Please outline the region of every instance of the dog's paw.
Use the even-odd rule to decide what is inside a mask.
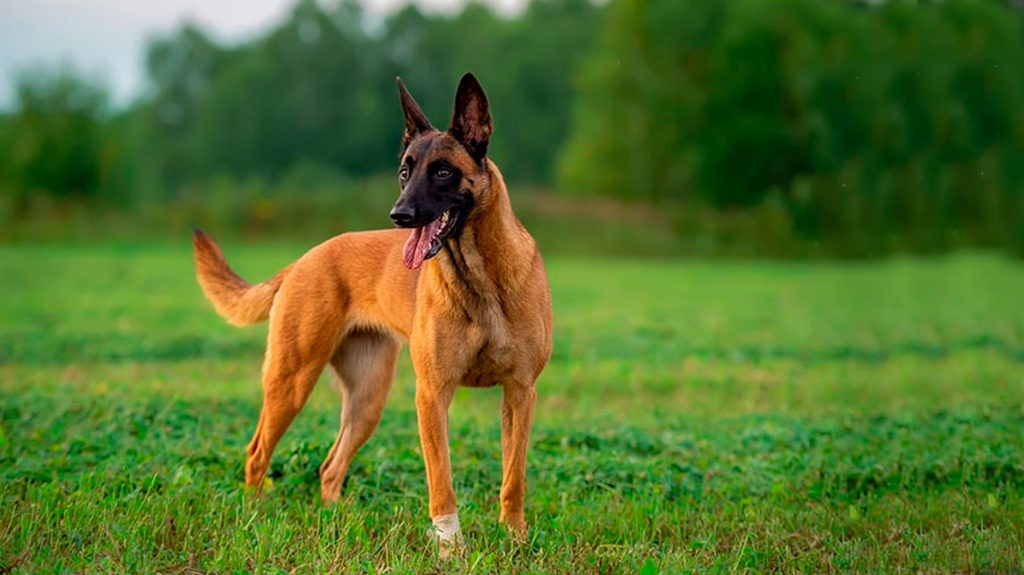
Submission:
[[[443,560],[447,560],[464,556],[466,548],[460,533],[457,537],[447,541],[438,539],[438,550],[439,558]]]
[[[265,476],[254,483],[247,481],[241,484],[243,491],[249,495],[255,497],[259,497],[268,492],[272,491],[274,487],[274,480],[268,476]]]
[[[525,516],[523,512],[513,512],[509,513],[503,513],[499,519],[500,522],[505,524],[507,530],[512,539],[517,542],[525,542],[527,539],[527,525],[525,520]]]
[[[459,519],[457,513],[432,518],[432,526],[428,535],[437,542],[440,559],[447,559],[460,556],[464,553],[465,547],[463,540]]]

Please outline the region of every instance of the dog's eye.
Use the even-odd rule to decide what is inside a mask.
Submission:
[[[450,177],[452,174],[451,170],[444,168],[439,168],[435,173],[436,177],[443,179]]]
[[[399,178],[400,182],[404,182],[408,179],[409,175],[409,171],[407,167],[402,167],[399,171]]]

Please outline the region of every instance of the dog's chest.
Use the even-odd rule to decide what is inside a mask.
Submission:
[[[472,387],[487,387],[500,384],[509,379],[515,377],[517,352],[514,328],[501,313],[489,310],[485,313],[475,315],[465,328],[464,372],[461,385]]]

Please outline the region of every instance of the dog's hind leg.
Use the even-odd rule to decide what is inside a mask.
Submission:
[[[395,365],[401,346],[400,342],[383,333],[368,331],[357,331],[345,337],[331,361],[337,377],[342,396],[341,426],[336,440],[320,468],[322,500],[326,502],[336,501],[339,497],[344,480],[354,455],[369,438],[377,427],[394,377]]]
[[[245,481],[248,486],[255,487],[258,494],[262,488],[262,482],[267,470],[272,453],[281,438],[305,403],[323,368],[323,364],[316,365],[310,364],[296,371],[280,372],[276,370],[264,375],[264,400],[256,430],[247,450],[247,457],[245,469]]]
[[[257,428],[248,447],[245,470],[246,484],[260,492],[271,456],[277,444],[306,402],[333,350],[340,335],[340,326],[328,321],[310,322],[307,317],[301,330],[297,322],[304,321],[299,313],[283,313],[271,318],[267,351],[263,369],[263,403]]]

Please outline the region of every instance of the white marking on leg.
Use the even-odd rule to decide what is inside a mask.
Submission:
[[[432,518],[432,522],[434,527],[433,536],[438,540],[440,555],[442,558],[446,558],[457,552],[462,546],[462,537],[460,524],[457,512]]]

